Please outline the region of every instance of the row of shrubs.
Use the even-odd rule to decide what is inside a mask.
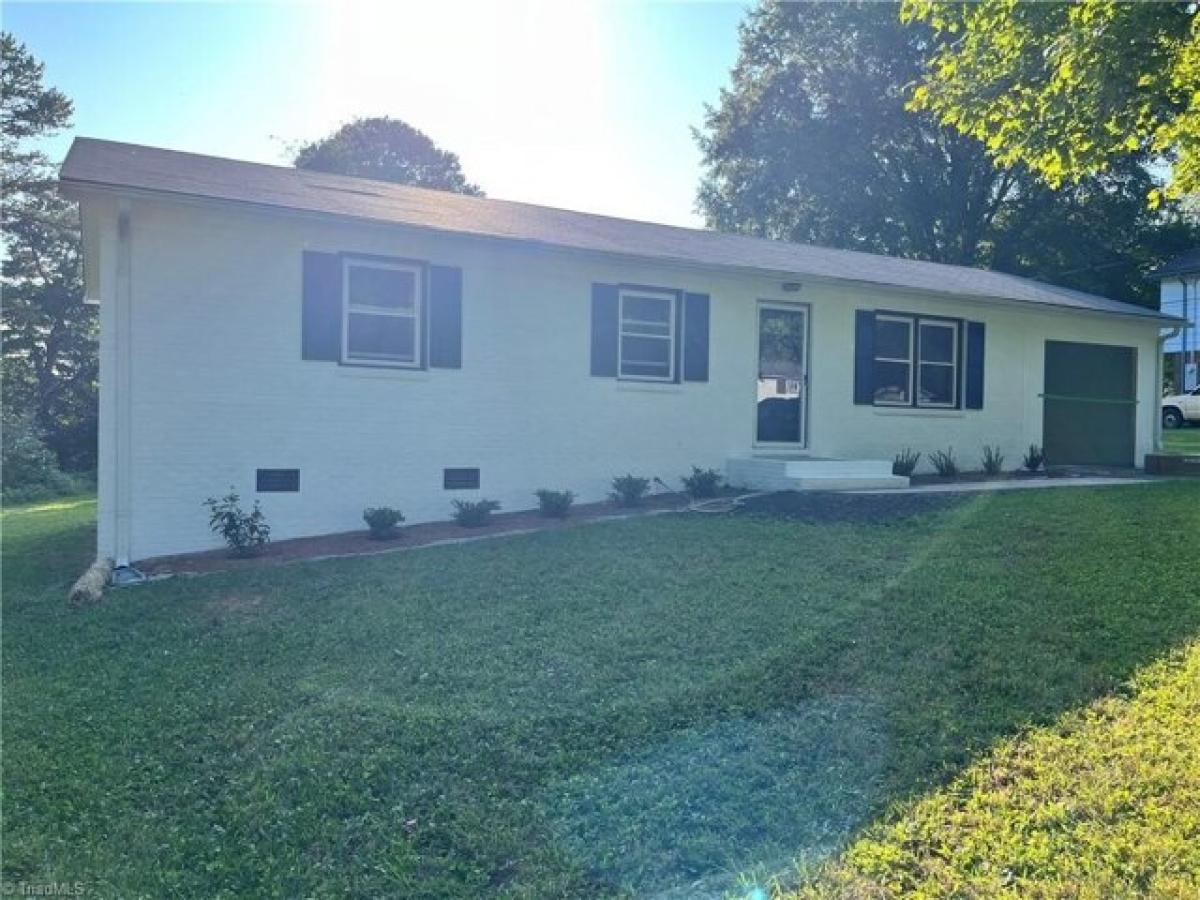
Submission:
[[[258,502],[248,512],[242,508],[240,496],[232,489],[224,498],[208,498],[204,504],[210,511],[210,529],[224,539],[234,556],[245,557],[256,555],[270,541],[270,528]],[[654,482],[667,487],[660,479],[626,474],[613,478],[610,496],[618,506],[635,507],[642,505]],[[500,502],[491,499],[453,500],[453,519],[458,525],[468,528],[484,527],[491,522],[492,514],[501,508]],[[395,538],[405,518],[400,510],[389,506],[365,508],[363,518],[373,539],[386,540]],[[711,498],[719,494],[724,478],[717,470],[693,467],[691,474],[681,479],[685,492],[695,499]],[[561,519],[568,516],[576,498],[572,491],[541,488],[536,491],[539,512],[543,517]]]
[[[944,450],[936,450],[929,453],[929,462],[940,477],[957,477],[961,472],[952,446]],[[997,446],[984,445],[980,459],[980,469],[989,476],[997,476],[1003,473],[1005,457]],[[922,454],[909,448],[905,448],[895,455],[893,463],[893,474],[911,477],[921,458]],[[1022,468],[1031,473],[1036,473],[1044,466],[1045,460],[1041,447],[1032,443],[1022,459]]]

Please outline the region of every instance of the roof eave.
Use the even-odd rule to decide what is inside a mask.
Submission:
[[[1130,304],[1131,309],[1127,311],[1049,303],[992,295],[913,287],[886,281],[876,281],[820,274],[792,269],[775,269],[700,262],[686,258],[582,248],[531,238],[509,237],[393,221],[388,219],[249,200],[243,200],[179,191],[139,187],[60,176],[59,188],[62,195],[77,201],[90,193],[97,193],[171,198],[204,203],[228,204],[276,213],[284,213],[365,223],[377,226],[407,229],[538,247],[564,252],[593,254],[674,264],[692,268],[715,269],[781,277],[796,277],[834,284],[861,285],[877,289],[881,287],[900,292],[929,295],[1057,312],[1108,315],[1167,325],[1187,324],[1187,320]]]

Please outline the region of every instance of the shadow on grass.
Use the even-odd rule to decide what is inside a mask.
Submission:
[[[49,585],[63,585],[63,597],[67,588],[95,558],[95,498],[89,494],[29,504],[6,506],[0,519],[0,526],[3,530],[3,585],[6,605],[15,605]]]
[[[1194,534],[1200,526],[1200,490],[1159,487],[1146,491],[1073,491],[1034,497],[988,495],[968,504],[924,533],[913,529],[913,550],[901,569],[875,585],[867,603],[817,642],[838,652],[820,654],[821,670],[781,653],[774,678],[763,674],[758,694],[765,712],[751,718],[721,720],[570,780],[559,790],[559,815],[571,844],[603,878],[628,890],[710,897],[793,869],[785,857],[805,868],[833,852],[858,829],[890,807],[944,782],[999,738],[1092,701],[1200,630],[1200,563],[1165,536]],[[844,502],[827,509],[782,510],[789,520],[828,513],[837,520],[862,521]]]
[[[824,697],[781,710],[674,733],[668,740],[565,781],[548,800],[564,840],[575,854],[608,880],[641,891],[650,890],[690,897],[727,891],[748,863],[765,876],[793,866],[799,853],[811,858],[822,858],[843,843],[878,802],[880,767],[887,754],[886,720],[874,705],[847,697]]]

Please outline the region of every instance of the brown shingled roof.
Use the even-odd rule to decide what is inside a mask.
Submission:
[[[334,215],[413,227],[586,251],[683,263],[857,282],[956,296],[1023,303],[1175,322],[1151,309],[1000,272],[643,222],[361,179],[88,138],[76,138],[59,174],[66,187],[145,191]]]

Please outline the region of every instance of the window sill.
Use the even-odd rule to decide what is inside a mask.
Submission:
[[[622,380],[618,379],[616,383],[616,390],[621,391],[657,393],[683,393],[683,386],[675,382],[664,382],[629,380]]]
[[[338,368],[339,377],[360,379],[422,382],[429,380],[430,374],[428,370],[415,368],[350,364],[341,364]]]
[[[964,410],[951,408],[941,409],[937,408],[876,406],[872,408],[875,415],[884,416],[947,418],[966,418]]]

